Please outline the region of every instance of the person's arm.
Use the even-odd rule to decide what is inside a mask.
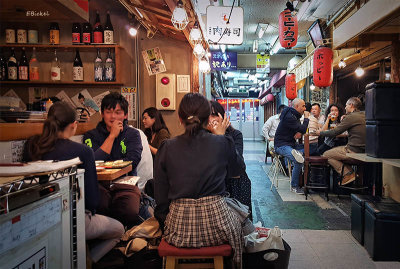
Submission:
[[[130,161],[132,161],[132,165],[135,169],[139,163],[141,159],[142,150],[143,150],[142,144],[139,131],[136,130],[132,128],[127,129],[127,134],[123,141],[126,147],[126,154],[123,160]]]
[[[272,126],[272,117],[270,117],[266,122],[263,127],[262,130],[263,136],[268,140],[270,140],[271,139],[269,135],[269,132]]]
[[[232,138],[233,138],[236,150],[240,155],[241,156],[243,156],[243,137],[242,133],[238,130],[234,130],[232,134]]]
[[[84,144],[85,144],[89,147],[94,151],[95,160],[108,160],[109,158],[109,154],[105,152],[100,148],[101,144],[101,143],[98,138],[98,134],[95,129],[84,134],[83,140]]]
[[[154,180],[154,194],[156,202],[156,207],[154,213],[154,215],[158,221],[162,230],[164,229],[164,223],[167,215],[169,211],[169,207],[170,201],[168,198],[169,188],[169,182],[166,170],[166,162],[168,157],[167,154],[168,150],[167,143],[163,143],[158,150],[158,154],[157,154],[155,159]]]
[[[100,147],[105,153],[110,154],[116,137],[120,134],[123,129],[123,122],[121,121],[114,121],[111,127],[111,129],[109,135]]]
[[[98,185],[96,168],[95,163],[95,159],[93,150],[85,146],[83,150],[82,156],[80,157],[82,162],[82,166],[85,170],[84,175],[85,208],[90,211],[94,214],[100,202],[100,194]]]
[[[353,122],[352,117],[348,115],[333,129],[325,131],[320,132],[320,134],[321,136],[334,137],[346,131],[352,126]]]
[[[324,124],[321,129],[321,131],[324,131],[329,129],[329,126],[330,116],[329,114]]]
[[[158,149],[162,143],[166,140],[170,138],[170,136],[169,132],[165,129],[161,129],[156,135],[157,143],[153,148],[153,146],[149,144],[150,149],[153,155],[157,155],[156,154],[158,150]]]

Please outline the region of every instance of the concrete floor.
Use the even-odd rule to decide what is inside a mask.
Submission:
[[[247,168],[247,173],[252,182],[253,222],[260,221],[264,227],[270,227],[279,226],[283,232],[283,238],[288,242],[292,249],[290,259],[289,268],[396,268],[400,268],[400,262],[373,262],[366,251],[352,236],[350,232],[350,199],[347,195],[338,197],[330,193],[330,201],[326,202],[322,194],[315,193],[306,201],[304,196],[290,193],[288,181],[280,180],[278,190],[274,187],[270,190],[271,182],[267,175],[271,163],[265,164],[265,142],[244,141],[244,156]]]

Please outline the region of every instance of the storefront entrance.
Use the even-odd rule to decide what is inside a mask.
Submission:
[[[263,111],[262,106],[259,105],[259,99],[255,98],[248,98],[244,99],[238,98],[225,98],[223,99],[219,99],[217,100],[224,108],[228,113],[233,128],[237,129],[241,131],[243,135],[243,139],[248,140],[260,140],[263,138],[259,135],[261,134],[262,123],[260,123],[260,118],[263,119]]]

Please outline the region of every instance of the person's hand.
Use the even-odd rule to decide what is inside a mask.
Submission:
[[[271,141],[274,141],[274,138],[270,138],[267,140]]]
[[[309,118],[310,114],[310,112],[306,111],[304,111],[304,118]]]
[[[120,133],[123,129],[123,123],[124,122],[120,121],[115,120],[112,125],[111,127],[110,134],[111,137],[116,138]]]
[[[332,115],[331,114],[330,112],[327,117],[326,121],[329,121],[330,120]]]
[[[227,115],[225,113],[223,118],[220,113],[218,113],[219,117],[219,119],[218,121],[214,121],[214,125],[212,126],[212,130],[210,131],[214,134],[219,135],[224,135],[226,131],[230,124],[229,118],[225,116]]]
[[[320,130],[318,130],[320,129],[316,130],[315,135],[318,136],[320,135]]]
[[[303,135],[299,132],[298,132],[294,135],[294,139],[300,139],[302,136]]]

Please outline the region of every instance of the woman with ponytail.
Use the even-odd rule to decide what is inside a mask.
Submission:
[[[189,93],[184,96],[180,104],[178,113],[180,122],[185,126],[185,133],[172,139],[166,140],[159,148],[155,160],[155,180],[154,178],[156,204],[155,215],[164,231],[164,238],[168,243],[177,247],[190,247],[195,248],[218,245],[229,243],[233,250],[233,259],[235,268],[241,268],[241,260],[243,240],[241,225],[239,220],[227,205],[223,196],[225,192],[225,179],[243,174],[244,161],[236,153],[234,142],[231,137],[224,135],[230,123],[225,114],[214,127],[212,134],[206,130],[210,113],[210,104],[205,97],[197,93]]]
[[[104,239],[95,250],[90,253],[92,260],[96,262],[105,254],[104,251],[110,244],[117,244],[121,236],[124,232],[124,227],[119,221],[99,214],[95,214],[100,202],[100,196],[93,150],[85,145],[73,141],[69,139],[75,134],[77,126],[75,110],[64,102],[56,102],[50,107],[46,121],[44,122],[42,134],[31,137],[25,144],[23,156],[24,161],[51,160],[57,160],[62,161],[79,157],[82,163],[79,167],[85,169],[84,176],[85,203],[86,215],[85,220],[86,240],[96,239],[94,238]],[[102,247],[103,244],[106,248]]]

